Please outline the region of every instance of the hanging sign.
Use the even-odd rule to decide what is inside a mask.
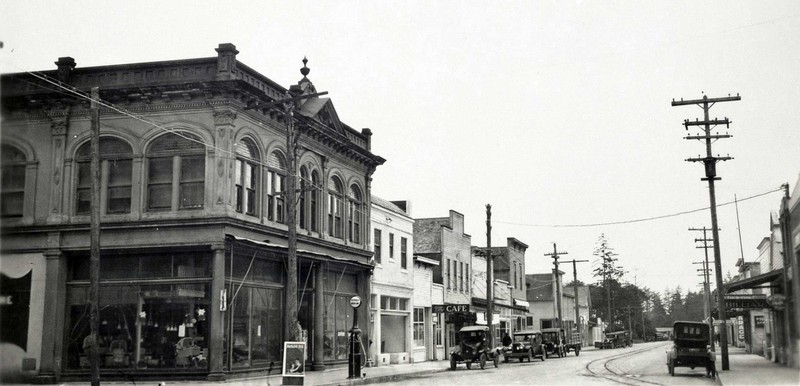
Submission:
[[[444,304],[440,305],[434,304],[432,307],[432,313],[443,313],[447,314],[458,313],[462,313],[470,312],[470,304]]]
[[[362,302],[360,296],[356,295],[350,298],[350,303],[351,307],[355,308],[359,308]]]

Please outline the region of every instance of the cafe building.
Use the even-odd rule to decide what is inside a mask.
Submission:
[[[298,319],[294,326],[307,344],[306,365],[310,371],[347,363],[348,333],[354,321],[349,299],[356,294],[367,300],[374,266],[370,229],[370,182],[375,169],[385,161],[370,151],[371,130],[355,130],[340,120],[330,99],[318,96],[304,59],[299,83],[286,88],[235,59],[239,51],[231,44],[219,44],[213,57],[80,68],[72,58],[60,57],[54,70],[2,75],[2,250],[3,299],[14,299],[2,304],[2,382],[53,382],[89,380],[89,351],[90,213],[100,211],[100,283],[97,351],[102,379],[185,379],[218,380],[279,371],[286,324],[288,225],[287,200],[296,200],[297,284]],[[99,135],[100,207],[91,206],[91,105],[89,89],[99,86]],[[298,132],[297,191],[289,196],[285,189],[288,166],[286,132],[288,118]],[[269,103],[288,97],[297,99],[290,119]],[[369,340],[369,314],[358,314],[364,342]]]

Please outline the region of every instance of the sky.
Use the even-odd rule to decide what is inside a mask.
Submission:
[[[463,214],[473,245],[486,246],[486,204],[492,204],[492,245],[499,246],[512,236],[529,245],[526,256],[526,273],[550,272],[554,242],[563,260],[591,260],[577,265],[578,280],[591,283],[598,237],[604,235],[626,273],[624,280],[660,293],[666,289],[701,290],[697,261],[704,259],[694,240],[702,236],[688,227],[711,227],[709,210],[674,215],[710,206],[702,165],[684,160],[705,153],[704,143],[684,139],[683,119],[703,118],[699,106],[671,107],[672,100],[741,95],[741,101],[715,104],[710,117],[731,118],[730,138],[715,142],[713,152],[735,158],[718,164],[717,204],[737,203],[718,207],[722,272],[736,275],[736,260],[755,261],[759,242],[769,234],[770,211],[778,211],[784,182],[794,190],[800,176],[800,132],[795,121],[800,97],[800,2],[794,1],[383,1],[73,1],[5,0],[0,3],[0,69],[3,73],[55,69],[57,57],[72,56],[80,67],[215,56],[218,43],[234,43],[240,52],[236,59],[286,87],[300,80],[301,59],[307,57],[311,80],[319,91],[327,91],[341,119],[355,129],[370,128],[373,132],[372,151],[388,160],[374,174],[373,194],[389,200],[411,200],[414,218],[446,217],[451,209]],[[561,266],[570,278],[573,269]],[[629,221],[666,216],[648,221]]]

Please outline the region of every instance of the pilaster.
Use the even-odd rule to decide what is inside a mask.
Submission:
[[[212,254],[212,272],[211,295],[211,305],[208,311],[210,316],[209,337],[209,360],[210,358],[208,380],[214,382],[224,381],[225,377],[223,372],[224,338],[224,319],[227,315],[227,311],[223,311],[223,306],[221,292],[224,288],[225,272],[225,243],[218,243],[211,246]]]
[[[213,193],[213,207],[215,211],[225,211],[231,208],[232,193],[233,187],[233,174],[235,154],[235,145],[233,139],[234,135],[235,121],[237,114],[232,110],[228,109],[214,111],[215,137],[215,144],[218,149],[213,154],[209,153],[209,158],[213,160],[214,166],[213,178],[215,190]]]
[[[66,274],[65,263],[61,250],[56,248],[49,248],[43,254],[46,260],[45,273],[46,284],[43,315],[43,320],[49,321],[47,328],[42,330],[41,362],[38,373],[34,380],[35,383],[51,384],[59,381],[61,370],[63,346],[65,287],[65,280]],[[57,232],[48,236],[48,244],[57,243],[60,238]]]
[[[69,126],[69,114],[65,116],[51,117],[53,121],[51,125],[51,143],[53,164],[52,167],[52,174],[49,178],[50,192],[50,202],[47,223],[61,223],[63,220],[63,203],[64,169],[65,153],[66,137]]]

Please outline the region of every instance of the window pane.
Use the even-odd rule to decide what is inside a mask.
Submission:
[[[132,175],[132,160],[117,160],[115,161],[109,161],[109,186],[130,186]]]
[[[148,183],[172,183],[173,167],[173,161],[172,157],[166,157],[162,158],[151,158],[149,161],[149,174]]]
[[[202,208],[204,199],[204,184],[200,182],[198,183],[187,183],[181,184],[181,209]]]
[[[244,286],[240,291],[234,301],[232,308],[233,312],[232,339],[232,354],[234,367],[245,367],[250,365],[250,337],[249,333],[250,313],[249,301],[250,295],[250,289]]]
[[[201,156],[183,156],[181,159],[181,182],[196,181],[203,181],[205,176],[205,159]]]
[[[120,187],[108,188],[108,206],[107,211],[110,213],[129,213],[131,205],[131,190],[130,185],[126,187]]]
[[[171,185],[159,184],[161,185],[153,185],[149,187],[148,192],[148,209],[158,209],[167,210],[171,209],[171,195],[172,189]]]

